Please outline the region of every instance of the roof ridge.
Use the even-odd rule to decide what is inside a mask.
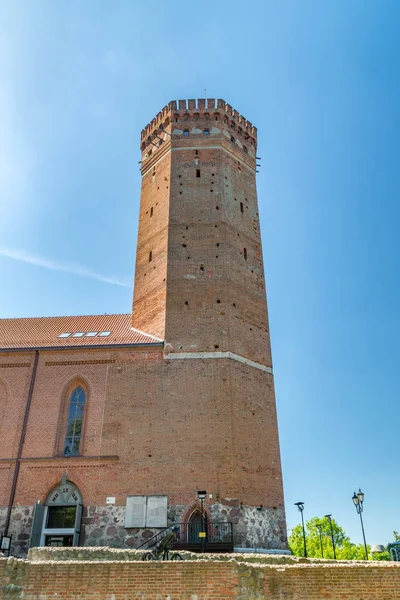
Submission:
[[[105,316],[109,317],[120,316],[130,316],[130,313],[105,313],[103,314],[96,314],[74,315],[59,315],[53,316],[31,317],[9,317],[1,318],[0,316],[0,321],[9,321],[24,320],[28,319],[32,320],[37,319],[52,319],[67,318],[71,318],[78,317],[76,318],[87,317],[101,317]]]

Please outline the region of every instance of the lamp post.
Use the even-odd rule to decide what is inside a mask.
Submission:
[[[321,523],[317,523],[316,526],[319,532],[320,541],[321,553],[321,557],[324,558],[323,548],[322,533],[322,525]]]
[[[363,509],[364,495],[364,494],[359,487],[359,490],[357,494],[354,492],[352,499],[355,506],[357,512],[360,516],[361,525],[362,529],[364,544],[365,552],[366,556],[366,560],[368,560],[368,552],[365,535],[362,516]]]
[[[331,537],[333,550],[334,558],[335,560],[336,558],[336,554],[334,538],[332,522],[332,516],[333,515],[329,514],[324,516],[327,518],[330,524]]]
[[[304,557],[307,557],[307,553],[306,540],[305,531],[303,514],[304,508],[304,502],[298,502],[294,504],[299,508],[297,509],[301,512],[302,526],[303,533],[304,549]]]
[[[200,538],[201,536],[202,551],[204,554],[204,546],[206,534],[205,529],[204,505],[204,501],[206,497],[206,491],[198,491],[198,499],[200,500],[201,506],[202,525],[202,529],[199,535]]]

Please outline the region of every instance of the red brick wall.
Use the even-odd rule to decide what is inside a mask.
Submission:
[[[206,561],[186,561],[157,563],[141,562],[86,562],[82,561],[41,563],[16,561],[12,564],[0,558],[0,580],[2,584],[3,598],[15,598],[17,592],[24,592],[24,600],[36,600],[42,597],[64,600],[85,599],[125,600],[139,597],[143,600],[262,600],[319,600],[323,599],[340,600],[398,600],[400,585],[400,565],[395,563],[310,565],[290,566],[268,566]]]
[[[43,502],[47,494],[60,480],[63,473],[81,489],[85,505],[103,505],[107,496],[116,496],[117,504],[124,505],[127,494],[168,494],[170,504],[191,504],[196,497],[198,488],[213,494],[213,503],[219,498],[236,498],[247,505],[282,506],[283,500],[272,375],[229,359],[207,360],[164,360],[160,350],[80,350],[40,353],[17,490],[16,502],[22,505],[32,505],[38,498]],[[1,447],[4,459],[15,457],[27,398],[31,368],[2,368],[3,389],[8,386],[11,392],[6,420],[12,439],[9,444]],[[82,457],[66,457],[59,452],[65,435],[62,417],[72,384],[82,382],[88,391]],[[2,462],[0,466],[4,479],[0,504],[7,505],[10,488],[10,463]],[[12,360],[29,362],[29,355],[19,355]],[[10,361],[10,356],[0,356],[0,361]]]
[[[166,286],[167,270],[168,229],[170,194],[170,186],[171,154],[165,150],[165,154],[161,161],[154,160],[143,175],[142,184],[136,259],[134,294],[132,314],[132,323],[133,327],[164,339],[165,329]],[[149,262],[150,251],[152,258]]]

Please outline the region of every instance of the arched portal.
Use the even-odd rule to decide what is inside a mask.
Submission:
[[[45,502],[40,543],[40,546],[78,546],[80,532],[82,513],[82,498],[79,490],[76,485],[69,481],[64,476],[61,481],[48,495]]]
[[[189,518],[187,526],[187,542],[197,544],[202,542],[203,538],[205,542],[207,538],[208,524],[207,514],[204,510],[203,515],[197,507],[192,513]],[[201,534],[205,534],[204,536]]]

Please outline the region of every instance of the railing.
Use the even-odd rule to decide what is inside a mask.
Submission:
[[[210,522],[204,519],[204,522],[182,523],[176,523],[164,529],[153,536],[140,545],[137,549],[148,549],[154,547],[159,546],[166,537],[171,533],[175,534],[174,544],[198,544],[203,542],[208,543],[233,543],[233,531],[231,522]]]
[[[204,522],[184,523],[176,524],[175,534],[177,543],[199,544],[203,541],[209,543],[232,543],[233,539],[232,522],[210,522],[206,520]]]
[[[159,532],[147,540],[137,547],[137,549],[143,549],[143,550],[151,548],[160,544],[164,538],[172,532],[173,532],[176,527],[176,525],[172,525],[168,527]]]
[[[395,542],[391,544],[390,551],[391,560],[396,561],[400,561],[400,542]]]

